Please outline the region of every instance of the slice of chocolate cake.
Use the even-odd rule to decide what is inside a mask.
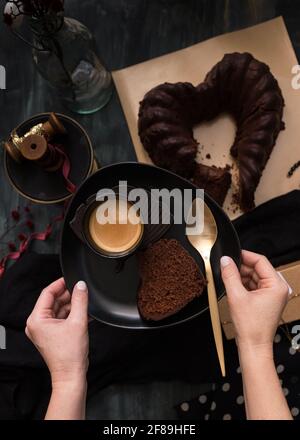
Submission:
[[[231,175],[229,171],[229,167],[221,168],[214,166],[209,166],[202,164],[196,164],[195,171],[192,180],[193,183],[201,189],[202,189],[206,192],[221,206],[223,205],[226,196],[231,184]]]
[[[162,239],[152,245],[138,256],[141,280],[141,284],[138,293],[138,307],[141,314],[146,320],[160,320],[176,313],[201,294],[206,286],[206,282],[196,262],[177,240],[173,239]]]

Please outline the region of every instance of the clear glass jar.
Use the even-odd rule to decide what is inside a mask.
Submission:
[[[31,27],[33,34],[33,59],[36,66],[41,75],[55,88],[66,107],[75,112],[82,114],[88,114],[93,113],[102,108],[109,100],[113,90],[111,74],[104,67],[100,61],[96,52],[94,39],[88,28],[77,20],[57,15],[51,17],[51,21],[46,23],[31,19]]]

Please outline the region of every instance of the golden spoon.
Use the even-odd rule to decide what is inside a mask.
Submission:
[[[223,378],[225,375],[225,365],[222,334],[217,298],[212,270],[210,260],[211,250],[216,241],[218,233],[216,222],[211,211],[202,198],[195,198],[192,204],[188,215],[186,233],[187,237],[191,244],[198,252],[202,257],[204,261],[206,274],[209,307],[213,332],[220,366]],[[202,215],[202,223],[196,226],[196,224],[201,219],[200,215]],[[191,224],[196,215],[198,220],[194,221],[194,225]],[[195,227],[194,231],[191,230]]]

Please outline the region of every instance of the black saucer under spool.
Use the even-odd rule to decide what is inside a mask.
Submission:
[[[26,198],[34,202],[44,204],[49,204],[58,203],[68,199],[73,195],[66,189],[66,183],[61,170],[49,172],[36,164],[26,161],[19,163],[12,159],[6,151],[4,153],[4,165],[7,177],[9,181],[16,191]],[[84,129],[77,121],[70,117],[62,114],[56,113],[57,118],[62,122],[67,132],[63,137],[65,145],[64,149],[69,158],[71,167],[69,178],[72,183],[77,187],[93,172],[94,154],[91,141],[88,135]],[[49,120],[50,113],[41,113],[30,118],[19,125],[16,129],[18,135],[22,136],[29,131],[31,127],[40,123],[44,123]]]

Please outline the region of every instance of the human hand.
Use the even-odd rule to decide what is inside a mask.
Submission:
[[[283,310],[287,302],[288,294],[288,285],[279,275],[268,260],[264,256],[247,251],[242,251],[242,264],[240,272],[232,259],[226,256],[221,258],[221,267],[222,277],[227,293],[227,298],[232,320],[236,331],[236,341],[239,348],[244,347],[272,350],[274,336],[282,315]]]
[[[63,277],[51,284],[42,291],[32,312],[27,321],[27,325],[25,330],[26,334],[40,352],[46,363],[50,371],[53,388],[57,385],[72,383],[85,384],[88,365],[88,316],[87,312],[88,300],[87,285],[82,281],[78,282],[74,288],[72,296],[66,289],[65,283]]]

